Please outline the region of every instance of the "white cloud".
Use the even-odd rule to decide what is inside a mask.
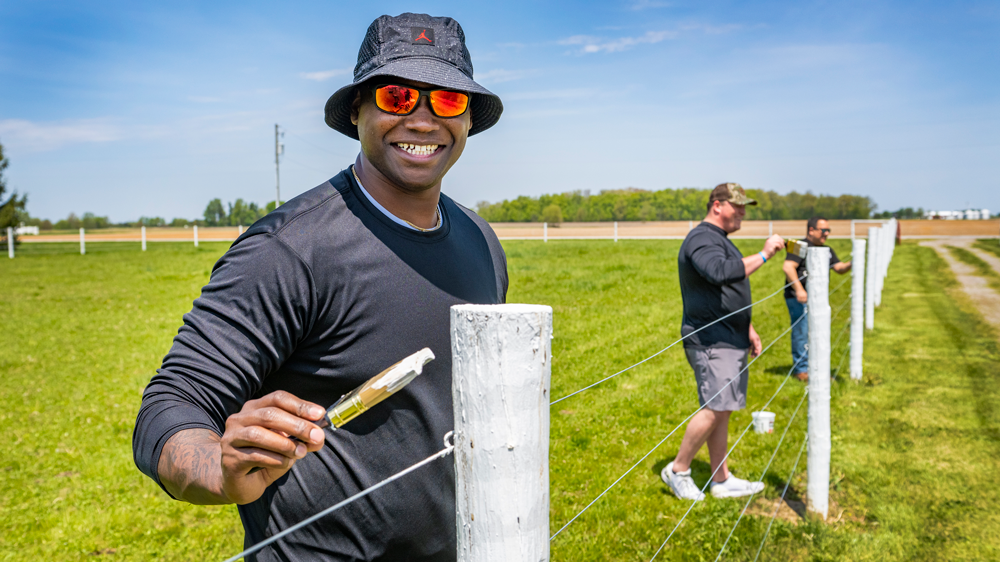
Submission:
[[[328,80],[331,78],[352,72],[352,69],[333,69],[329,70],[312,72],[304,72],[299,74],[300,77],[309,80],[321,82]]]
[[[474,79],[478,82],[486,84],[496,84],[520,79],[535,73],[533,70],[516,70],[495,69],[475,74]]]
[[[563,45],[581,46],[578,52],[582,53],[615,52],[624,51],[641,44],[653,44],[661,42],[667,39],[674,39],[678,33],[674,31],[650,31],[643,35],[635,37],[626,37],[609,40],[597,37],[585,35],[578,35],[569,37],[558,42]]]
[[[637,11],[654,8],[670,7],[674,3],[657,0],[636,0],[630,4],[629,9]]]
[[[88,119],[70,120],[59,122],[41,123],[17,119],[0,120],[0,136],[8,146],[17,146],[21,149],[32,151],[43,151],[55,149],[68,144],[106,142],[118,140],[123,137],[121,130],[108,119]]]

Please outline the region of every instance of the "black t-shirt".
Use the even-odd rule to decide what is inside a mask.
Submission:
[[[785,261],[790,261],[797,264],[796,271],[797,278],[801,278],[806,273],[807,269],[805,259],[794,253],[787,253]],[[833,248],[823,245],[809,245],[813,247],[827,247],[830,249],[830,265],[831,269],[835,265],[840,262]],[[784,295],[785,299],[795,298],[794,286],[790,285],[785,288]],[[806,288],[808,277],[800,280],[804,288]],[[803,237],[802,242],[808,243],[807,239]]]
[[[348,169],[329,181],[292,200],[251,226],[215,265],[210,280],[188,314],[158,372],[146,388],[132,440],[137,467],[159,483],[156,470],[163,443],[178,430],[203,427],[222,435],[226,419],[247,401],[280,389],[328,408],[342,396],[385,368],[426,346],[437,356],[411,384],[338,430],[326,429],[326,446],[300,460],[257,501],[239,507],[247,547],[381,481],[441,449],[444,435],[453,429],[451,382],[450,306],[462,303],[493,304],[505,302],[508,279],[504,251],[486,221],[441,195],[442,227],[432,232],[416,232],[392,222],[362,194]],[[352,560],[454,561],[456,555],[453,459],[445,456],[408,478],[386,486],[249,557],[259,561]]]
[[[682,336],[686,336],[696,330],[726,315],[751,304],[751,293],[749,280],[746,275],[741,253],[729,239],[724,230],[707,222],[702,222],[688,233],[680,249],[678,257],[678,271],[683,303]],[[722,347],[740,349],[750,348],[749,330],[753,310],[748,309],[711,326],[685,340],[683,345],[688,348]]]

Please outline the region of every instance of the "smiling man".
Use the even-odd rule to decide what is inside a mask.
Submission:
[[[705,219],[687,235],[678,254],[678,271],[683,303],[682,333],[687,360],[694,371],[699,402],[704,408],[695,414],[689,422],[676,458],[661,471],[661,478],[680,499],[701,500],[704,496],[692,479],[690,465],[696,453],[707,443],[713,477],[710,486],[711,493],[718,498],[739,497],[762,491],[764,484],[738,478],[730,473],[726,460],[730,412],[745,408],[748,384],[747,359],[762,352],[761,341],[752,324],[751,295],[749,277],[782,248],[783,240],[777,235],[768,238],[760,252],[744,257],[727,236],[740,229],[746,205],[757,205],[738,183],[724,183],[715,187],[710,195]],[[718,323],[711,322],[746,308]]]
[[[172,497],[197,504],[238,504],[247,547],[380,481],[441,449],[443,436],[452,429],[449,308],[458,303],[504,303],[507,287],[506,259],[495,234],[483,220],[441,193],[442,179],[463,153],[467,138],[496,124],[503,109],[499,98],[475,82],[462,28],[452,19],[406,13],[373,21],[360,49],[353,82],[333,94],[325,107],[328,126],[362,142],[356,163],[323,184],[286,203],[247,230],[220,260],[144,394],[133,438],[136,464]],[[444,561],[456,559],[453,468],[449,459],[439,459],[419,473],[388,485],[251,556],[249,560],[377,560]],[[370,377],[425,346],[437,357],[412,384],[336,431],[321,429],[314,424],[335,401]]]

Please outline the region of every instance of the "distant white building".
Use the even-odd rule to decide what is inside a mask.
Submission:
[[[989,219],[991,215],[988,209],[968,209],[961,211],[927,211],[923,214],[925,219],[942,220],[982,220]]]
[[[15,234],[20,236],[21,235],[39,235],[39,226],[26,226],[22,225],[15,228]]]

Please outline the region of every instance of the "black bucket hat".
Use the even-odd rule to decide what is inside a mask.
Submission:
[[[473,80],[473,69],[470,53],[466,47],[464,32],[456,20],[444,17],[434,17],[424,14],[405,13],[395,17],[384,15],[376,19],[369,27],[359,52],[353,83],[338,90],[328,100],[325,107],[325,121],[332,128],[354,139],[359,139],[357,128],[351,121],[351,108],[357,86],[376,77],[398,78],[431,84],[443,88],[463,91],[471,94],[471,115],[472,125],[468,135],[474,135],[491,127],[498,121],[503,110],[500,98]]]

